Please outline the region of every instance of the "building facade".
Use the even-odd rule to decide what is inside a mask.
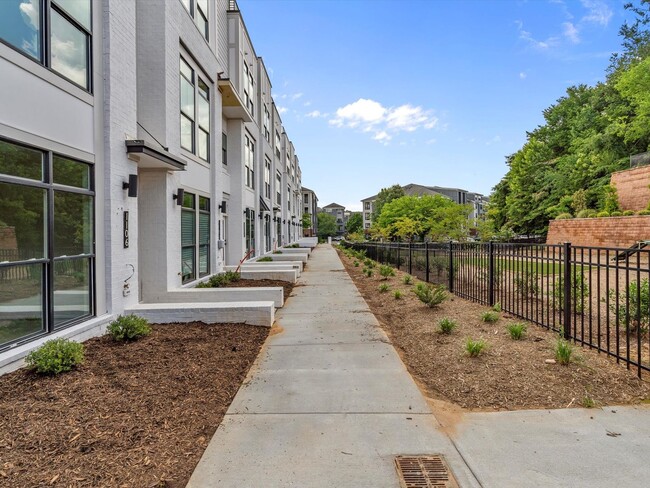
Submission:
[[[350,212],[346,210],[344,206],[336,203],[332,203],[325,206],[320,210],[333,216],[336,220],[336,231],[338,236],[343,236],[346,232],[346,227],[347,221],[350,215]]]
[[[317,235],[318,229],[318,221],[317,216],[318,210],[318,199],[314,191],[303,186],[302,189],[302,198],[303,216],[308,214],[310,224],[308,228],[303,228],[303,235],[306,237],[313,237]]]
[[[243,259],[267,253],[302,236],[301,171],[295,149],[285,130],[271,94],[271,83],[262,58],[257,55],[235,0],[161,0],[117,1],[3,0],[0,4],[0,196],[0,367],[8,351],[29,348],[52,336],[86,334],[140,302],[165,302],[171,292],[191,287]]]

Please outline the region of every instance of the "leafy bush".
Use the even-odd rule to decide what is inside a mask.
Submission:
[[[458,326],[457,322],[453,320],[446,317],[445,317],[438,322],[438,329],[440,333],[447,334],[451,334]]]
[[[273,258],[269,256],[265,256],[260,258],[255,262],[272,262],[273,260]]]
[[[470,357],[476,357],[480,355],[487,345],[487,343],[482,339],[476,341],[468,338],[465,344],[465,349]]]
[[[365,258],[364,260],[364,264],[368,267],[374,267],[374,262],[369,258]]]
[[[239,273],[234,271],[227,271],[224,273],[215,275],[205,282],[198,284],[196,288],[212,288],[225,286],[230,283],[238,281],[242,278]],[[268,257],[268,261],[272,261],[272,258]],[[260,258],[258,261],[264,260],[266,258]]]
[[[515,340],[519,340],[523,338],[525,334],[527,329],[527,325],[523,323],[514,323],[510,324],[506,327],[511,339]]]
[[[391,266],[387,265],[381,265],[379,269],[379,273],[384,279],[388,279],[388,277],[393,276],[395,276],[395,272],[393,268]]]
[[[287,248],[300,248],[300,244],[296,243],[292,244],[290,244],[283,247]]]
[[[589,287],[584,278],[583,274],[579,273],[572,277],[571,282],[571,299],[573,310],[577,313],[582,313],[585,303],[585,299],[589,294]],[[555,296],[556,304],[559,310],[564,310],[564,284],[560,278],[557,278],[554,284],[553,295]]]
[[[531,271],[525,270],[519,275],[515,276],[514,281],[515,286],[518,292],[525,296],[529,297],[533,297],[539,293],[538,276],[535,271]]]
[[[29,368],[34,370],[40,374],[55,375],[64,372],[69,371],[74,367],[82,363],[84,359],[84,347],[82,344],[65,339],[54,339],[46,342],[41,346],[28,354],[25,360]]]
[[[403,293],[399,290],[395,290],[393,294],[394,298],[397,299],[401,299],[403,297]]]
[[[498,313],[499,313],[503,310],[502,309],[500,302],[496,302],[492,307],[492,310]]]
[[[634,211],[630,210],[626,210],[624,211],[623,212],[623,216],[632,216],[636,213]]]
[[[422,283],[418,283],[413,291],[420,300],[426,305],[431,308],[434,308],[441,304],[448,296],[444,286],[438,285],[439,286]]]
[[[582,406],[585,408],[593,408],[597,405],[594,399],[587,395],[582,399]]]
[[[561,336],[559,336],[555,348],[555,355],[556,359],[560,364],[564,365],[568,365],[571,361],[573,351],[573,347],[569,341],[568,341]]]
[[[574,217],[569,213],[565,212],[558,214],[555,218],[555,220],[564,220],[571,219]]]
[[[151,328],[147,319],[130,314],[132,315],[120,316],[117,319],[110,323],[107,329],[108,334],[116,341],[122,341],[133,340],[151,334]]]
[[[276,250],[271,253],[275,254],[282,254],[284,253],[280,250]]]
[[[650,215],[650,209],[643,209],[645,210],[638,211],[636,214],[640,216],[645,216]]]
[[[579,218],[592,218],[596,216],[597,214],[595,210],[591,209],[585,209],[577,213],[576,217]]]
[[[402,280],[403,284],[408,285],[412,283],[412,278],[411,276],[407,274],[406,276],[405,274]]]
[[[611,217],[618,217],[623,215],[624,214],[620,211],[611,211],[610,214]]]
[[[366,276],[369,278],[373,276],[373,270],[369,268],[368,267],[365,271]]]
[[[481,316],[481,321],[489,323],[493,323],[499,320],[499,314],[493,311],[485,311]]]
[[[640,287],[635,280],[629,283],[627,291],[624,288],[619,294],[618,303],[616,299],[616,289],[609,289],[610,304],[609,307],[612,313],[618,313],[619,319],[631,330],[635,330],[640,326],[643,331],[647,330],[650,323],[650,285],[648,279],[645,278],[641,280]],[[629,300],[629,310],[627,305]]]
[[[354,267],[359,267],[360,263],[358,261],[354,261]]]
[[[598,212],[596,216],[600,218],[609,217],[610,215],[610,213],[606,211],[600,211],[602,212]]]
[[[388,291],[390,287],[389,286],[387,283],[382,283],[379,287],[378,289],[380,293],[383,293]]]

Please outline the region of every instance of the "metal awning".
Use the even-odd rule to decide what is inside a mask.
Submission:
[[[269,207],[264,201],[262,197],[260,197],[260,211],[266,212],[270,212],[271,211]]]
[[[185,170],[186,162],[178,157],[170,153],[164,149],[160,149],[143,140],[125,140],[127,154],[129,158],[137,163],[139,168],[151,168],[164,169],[174,171],[181,171]]]

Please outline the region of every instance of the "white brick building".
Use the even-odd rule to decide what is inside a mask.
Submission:
[[[189,287],[248,256],[258,256],[297,239],[302,234],[301,173],[294,145],[288,138],[271,95],[271,84],[262,59],[256,54],[237,4],[231,0],[83,0],[73,3],[54,0],[3,0],[0,4],[0,234],[0,367],[20,352],[54,335],[91,334],[122,311],[141,302],[165,302],[170,293]]]

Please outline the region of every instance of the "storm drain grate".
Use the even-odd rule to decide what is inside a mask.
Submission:
[[[396,468],[400,478],[400,484],[402,488],[458,488],[458,484],[454,478],[441,455],[432,455],[430,456],[398,456],[395,458]]]

